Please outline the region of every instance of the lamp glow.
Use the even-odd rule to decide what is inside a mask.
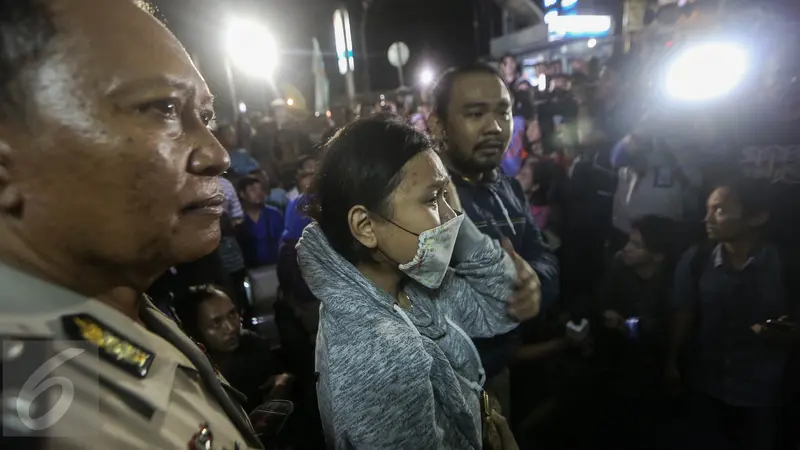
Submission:
[[[294,104],[294,100],[292,98],[288,98],[286,101],[286,105],[291,106],[295,105]]]
[[[430,85],[434,80],[434,76],[435,78],[434,72],[429,68],[424,68],[420,73],[420,83],[425,86]]]
[[[225,40],[226,50],[231,61],[236,67],[252,76],[270,79],[278,65],[279,55],[278,45],[266,28],[257,22],[240,19],[230,21]]]
[[[728,43],[710,43],[691,47],[676,56],[666,73],[665,88],[667,95],[674,99],[684,101],[701,101],[721,97],[733,90],[744,79],[748,66],[748,59],[746,50],[736,45]]]

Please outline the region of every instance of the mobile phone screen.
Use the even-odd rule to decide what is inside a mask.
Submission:
[[[286,400],[271,400],[257,407],[249,416],[255,430],[258,435],[262,437],[266,437],[277,436],[285,424],[286,420],[293,413],[293,402]]]

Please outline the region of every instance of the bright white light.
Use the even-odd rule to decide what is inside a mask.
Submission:
[[[354,60],[352,40],[351,38],[349,16],[347,10],[341,9],[337,9],[334,13],[333,17],[334,23],[335,42],[339,71],[343,75],[354,70]]]
[[[597,40],[593,38],[587,41],[587,44],[588,48],[594,48],[597,44]]]
[[[544,14],[543,19],[543,20],[545,24],[550,24],[555,17],[558,17],[558,12],[557,10],[553,10]]]
[[[234,19],[229,23],[226,35],[226,49],[231,62],[239,69],[253,76],[270,79],[278,65],[279,59],[279,50],[276,42],[265,27],[256,22],[242,19]]]
[[[564,8],[570,7],[577,3],[577,0],[562,0],[561,5]]]
[[[427,68],[424,68],[420,73],[420,83],[425,86],[429,85],[434,81],[434,77],[435,77],[434,73],[431,69]]]
[[[239,112],[242,113],[246,113],[247,111],[247,107],[245,103],[244,102],[240,102],[238,105]]]
[[[539,91],[545,91],[547,88],[547,79],[546,74],[542,73],[538,75],[538,78],[537,83]]]
[[[710,43],[689,48],[676,56],[666,73],[665,89],[667,94],[676,100],[691,101],[706,100],[725,95],[736,87],[743,79],[748,67],[748,59],[746,50],[736,45],[728,43]]]
[[[292,98],[288,98],[286,101],[286,104],[289,106],[293,106],[294,104],[294,100]]]
[[[557,0],[544,0],[544,7],[547,8],[552,6],[556,4],[557,2]]]

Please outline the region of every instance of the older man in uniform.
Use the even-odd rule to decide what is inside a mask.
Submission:
[[[217,177],[229,166],[229,157],[207,128],[213,116],[212,101],[207,85],[176,38],[154,18],[129,0],[0,0],[0,336],[2,340],[3,398],[1,447],[31,448],[43,441],[48,448],[144,449],[241,449],[262,447],[232,389],[219,377],[205,354],[171,322],[156,310],[143,293],[160,274],[177,263],[193,260],[211,252],[218,243],[224,196]]]

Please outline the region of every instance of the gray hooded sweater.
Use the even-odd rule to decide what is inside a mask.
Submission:
[[[298,260],[305,280],[313,293],[321,302],[315,365],[319,375],[317,390],[324,431],[329,448],[374,450],[459,449],[481,449],[481,429],[479,395],[484,379],[481,362],[469,337],[489,337],[510,331],[517,325],[506,313],[506,303],[512,293],[516,272],[512,261],[499,244],[482,234],[467,217],[460,229],[450,268],[439,289],[431,290],[411,280],[404,287],[413,307],[405,311],[396,306],[392,298],[366,278],[351,264],[331,248],[319,226],[315,222],[306,228],[298,245]]]

